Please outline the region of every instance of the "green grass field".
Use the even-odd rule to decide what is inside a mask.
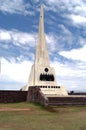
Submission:
[[[24,102],[22,103],[4,104],[0,104],[0,130],[86,130],[86,106],[69,106],[49,108],[45,108],[39,105],[35,104],[33,104]]]

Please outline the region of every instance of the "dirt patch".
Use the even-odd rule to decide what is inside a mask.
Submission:
[[[6,107],[4,108],[0,108],[0,111],[31,111],[31,109],[27,108],[14,108]]]
[[[82,117],[86,117],[86,110],[80,112],[78,112],[78,116]]]
[[[15,126],[12,124],[3,124],[5,125],[1,124],[3,125],[0,124],[0,128],[11,128]]]

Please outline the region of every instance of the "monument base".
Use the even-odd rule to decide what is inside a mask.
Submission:
[[[28,103],[29,102],[38,103],[46,107],[48,106],[52,106],[67,105],[86,105],[86,95],[71,95],[73,96],[69,95],[63,95],[53,94],[55,93],[51,94],[45,94],[45,91],[42,90],[41,85],[40,87],[38,86],[32,86],[34,87],[29,87],[27,98]]]
[[[63,86],[34,86],[39,88],[40,88],[41,92],[46,96],[52,95],[53,96],[67,96],[68,94],[66,88]],[[29,87],[28,85],[24,87],[20,90],[24,91],[28,91]],[[33,86],[30,86],[30,88],[33,87]]]

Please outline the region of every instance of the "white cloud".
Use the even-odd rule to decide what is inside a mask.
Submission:
[[[61,30],[61,34],[59,38],[58,36],[58,42],[59,40],[61,44],[64,43],[69,44],[69,45],[73,44],[73,35],[71,31],[66,27],[64,25],[60,24],[59,27]]]
[[[29,59],[34,60],[34,55],[32,51],[34,51],[34,46],[36,46],[36,34],[32,33],[34,34],[22,32],[17,30],[8,30],[10,31],[6,30],[0,29],[0,43],[1,41],[0,47],[4,49],[0,52],[0,54],[1,56],[6,58],[10,60],[11,61],[17,61],[19,62],[25,59]]]
[[[4,41],[4,42],[8,41],[8,40],[14,44],[19,46],[24,45],[30,45],[28,46],[33,47],[35,44],[35,38],[36,34],[32,34],[18,31],[19,30],[10,30],[12,31],[8,30],[10,31],[6,30],[0,29],[0,41]]]
[[[0,30],[0,40],[5,40],[3,41],[8,40],[12,39],[11,38],[10,34],[6,31],[4,30],[5,31]]]
[[[11,13],[21,14],[25,14],[25,15],[29,14],[33,14],[34,13],[29,10],[28,12],[27,8],[29,8],[29,4],[25,4],[24,1],[25,0],[0,0],[0,11],[4,12],[5,13],[9,13],[13,14]]]
[[[78,43],[82,46],[84,46],[86,43],[86,39],[80,36],[78,36]],[[86,33],[85,31],[84,34]]]
[[[53,65],[57,73],[57,75],[61,76],[65,76],[63,77],[68,76],[75,76],[73,77],[77,76],[75,77],[85,76],[86,74],[86,66],[84,65],[86,65],[84,62],[83,64],[79,63],[75,64],[71,63],[72,64],[69,63],[63,64],[56,61],[52,63],[52,67]]]
[[[14,45],[18,46],[22,48],[27,51],[23,54],[28,53],[28,52],[30,48],[34,48],[35,44],[37,44],[37,34],[36,34],[21,32],[17,30],[6,30],[0,29],[0,41],[3,43],[7,43],[5,44],[1,44],[0,46],[3,46],[3,48],[8,48],[13,45]],[[73,37],[73,35],[65,26],[61,25],[59,25],[59,27],[62,32],[58,37],[55,33],[54,35],[54,33],[46,35],[46,40],[47,46],[49,50],[49,52],[52,56],[54,53],[54,52],[64,50],[65,44],[70,48],[73,43],[75,37]],[[86,57],[85,56],[85,52],[86,48],[85,46],[81,49],[77,50],[72,50],[68,52],[63,51],[59,54],[66,56],[64,57],[71,58],[77,60],[79,60],[81,56],[83,62],[84,60],[85,62]],[[76,38],[78,44],[81,45],[85,45],[85,39],[84,38],[80,36],[80,38],[79,36],[77,40]]]
[[[24,61],[20,63],[10,62],[9,62],[3,58],[2,57],[1,64],[1,76],[0,74],[1,78],[5,81],[4,82],[8,81],[8,82],[10,81],[13,82],[11,81],[15,82],[13,81],[24,83],[22,82],[26,83],[25,82],[27,83],[28,82],[28,78],[30,71],[32,63],[31,61]]]
[[[55,51],[56,49],[56,44],[57,38],[56,40],[55,35],[54,35],[48,34],[50,35],[46,35],[46,39],[47,45],[49,49],[49,50],[51,53]]]
[[[85,9],[86,2],[83,0],[75,0],[77,1],[73,0],[72,1],[68,0],[64,0],[66,1],[62,0],[58,1],[54,0],[48,0],[48,2],[47,0],[48,4],[53,6],[54,7],[59,7],[59,9],[69,9],[67,10],[72,11],[78,13],[76,12],[81,12],[81,11],[85,13],[86,11],[86,7]]]
[[[9,41],[11,44],[12,46],[12,44],[23,47],[27,52],[29,49],[29,47],[33,47],[37,45],[34,44],[37,44],[37,34],[32,33],[34,34],[29,33],[21,32],[17,30],[6,30],[0,29],[0,41],[5,42]],[[56,36],[52,34],[48,34],[50,35],[46,35],[46,40],[48,48],[49,46],[49,51],[52,52],[54,52],[57,48],[56,49],[57,44],[57,40],[58,40]],[[8,48],[10,44],[5,44],[7,45],[3,44],[4,48]],[[58,47],[59,49],[59,44]]]
[[[86,17],[78,15],[70,15],[70,17],[73,21],[75,23],[79,24],[86,23]]]
[[[82,91],[86,91],[86,64],[81,62],[79,63],[77,62],[76,64],[72,63],[68,63],[68,62],[65,64],[63,64],[59,62],[56,61],[50,64],[55,68],[55,70],[57,79],[58,85],[62,85],[67,87],[68,90],[75,90],[79,91],[78,90]]]
[[[47,8],[53,11],[57,12],[61,12],[62,11],[63,12],[64,10],[65,16],[66,17],[68,17],[73,20],[73,23],[74,21],[77,25],[77,23],[81,23],[86,22],[86,1],[82,0],[71,0],[73,1],[69,0],[64,0],[66,1],[62,0],[59,1],[55,0],[48,0],[47,3],[51,6],[47,7]]]
[[[63,51],[59,53],[61,55],[69,59],[78,60],[83,61],[81,62],[86,62],[86,46],[85,44],[82,48],[78,49],[74,49],[70,51]]]
[[[17,31],[10,31],[7,33],[10,33],[11,37],[11,41],[12,39],[14,43],[18,45],[22,45],[20,44],[24,45],[27,44],[32,47],[34,46],[35,42],[35,34],[26,33]]]
[[[65,43],[68,47],[69,49],[73,43],[74,38],[72,33],[69,29],[64,26],[64,25],[61,24],[59,25],[58,26],[60,33],[58,35],[54,33],[48,33],[50,34],[46,35],[46,39],[50,53],[57,51],[63,50],[65,45]]]

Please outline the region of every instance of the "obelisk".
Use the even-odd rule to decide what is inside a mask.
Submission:
[[[40,11],[40,15],[39,26],[39,30],[37,43],[36,48],[35,61],[33,66],[32,67],[29,79],[29,86],[40,86],[40,85],[44,86],[48,86],[52,85],[56,86],[57,85],[55,73],[54,68],[50,67],[50,63],[49,56],[46,45],[46,40],[44,30],[44,15],[43,6],[42,4]]]
[[[44,66],[50,66],[49,56],[48,53],[46,45],[46,42],[44,30],[44,17],[43,4],[41,7],[40,14],[39,27],[38,40],[36,50],[35,64],[41,66],[41,65]]]
[[[46,44],[46,40],[44,30],[44,15],[43,6],[42,4],[40,11],[39,29],[38,38],[36,46],[36,50],[34,64],[32,66],[30,74],[29,79],[27,86],[26,85],[23,89],[22,87],[22,90],[28,90],[29,87],[37,86],[41,87],[42,92],[46,94],[51,94],[49,93],[54,94],[63,95],[67,95],[67,91],[66,91],[65,87],[58,86],[56,79],[55,71],[53,67],[50,66],[50,63],[49,56]]]

